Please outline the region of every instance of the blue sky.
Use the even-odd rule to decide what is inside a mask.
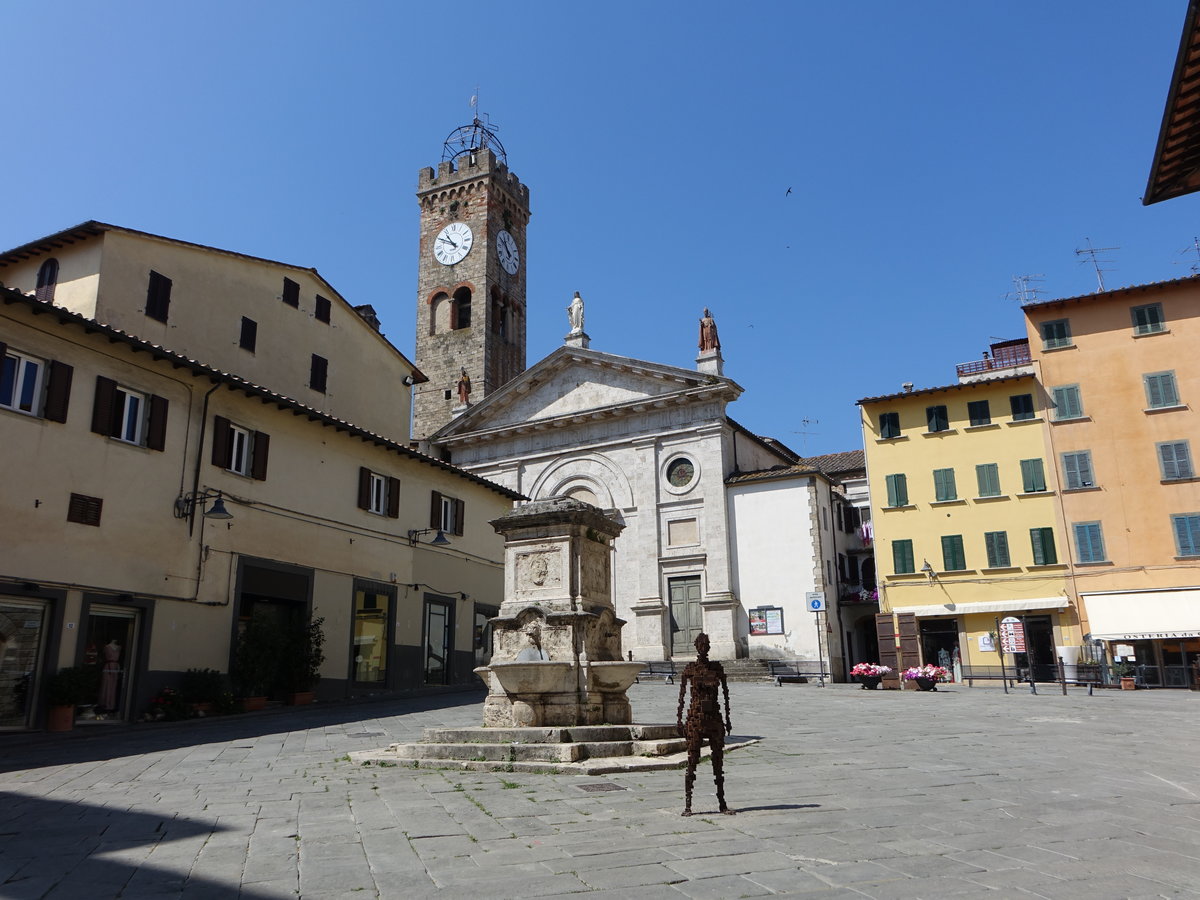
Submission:
[[[90,218],[316,268],[352,303],[373,303],[391,340],[411,357],[415,326],[418,169],[438,162],[445,136],[470,120],[474,89],[507,148],[510,166],[531,189],[528,263],[529,364],[561,345],[571,293],[582,292],[593,349],[693,367],[698,317],[707,305],[719,324],[727,373],[747,390],[729,414],[809,455],[861,447],[857,398],[954,381],[954,363],[979,358],[991,339],[1024,336],[1011,277],[1039,273],[1043,298],[1091,292],[1097,277],[1073,252],[1087,241],[1108,248],[1108,288],[1190,275],[1200,196],[1141,207],[1183,19],[1186,0],[957,2],[562,3],[238,2],[69,2],[13,4],[6,12],[6,162],[0,242],[6,249]]]

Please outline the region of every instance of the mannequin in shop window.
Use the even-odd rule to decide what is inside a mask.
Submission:
[[[121,647],[115,638],[104,646],[102,651],[104,660],[100,681],[100,687],[97,705],[100,709],[111,712],[115,710],[117,705],[117,691],[120,668]]]

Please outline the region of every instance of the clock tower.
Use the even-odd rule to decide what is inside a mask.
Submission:
[[[429,380],[415,387],[413,437],[423,441],[471,405],[478,402],[526,369],[526,227],[530,216],[528,188],[508,170],[505,152],[492,130],[476,118],[472,124],[458,129],[447,139],[439,167],[420,170],[417,195],[420,211],[420,228],[415,363]]]

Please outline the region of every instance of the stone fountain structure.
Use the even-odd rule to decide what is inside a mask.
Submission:
[[[505,537],[505,593],[498,617],[492,620],[493,650],[490,665],[474,669],[487,686],[482,728],[426,728],[421,741],[350,755],[357,762],[387,762],[418,766],[598,774],[606,772],[678,767],[686,758],[686,746],[675,724],[634,725],[627,693],[643,664],[622,659],[621,625],[612,601],[613,540],[624,527],[590,504],[566,497],[521,505],[490,524]]]

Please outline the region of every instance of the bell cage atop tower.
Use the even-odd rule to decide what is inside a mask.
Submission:
[[[423,441],[471,406],[526,369],[526,229],[530,214],[528,188],[508,170],[506,153],[492,126],[475,117],[472,124],[457,128],[447,137],[437,171],[428,166],[420,171],[417,197],[420,210],[420,226],[415,364],[430,380],[417,386],[414,398],[413,437]]]

